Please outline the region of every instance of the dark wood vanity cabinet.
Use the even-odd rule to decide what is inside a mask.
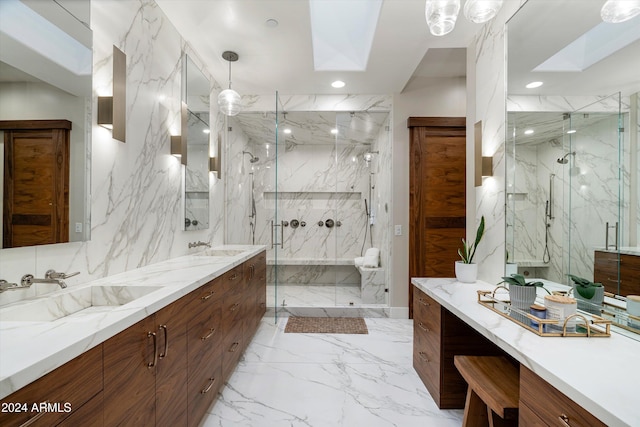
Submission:
[[[247,344],[253,336],[266,309],[266,254],[263,252],[128,328],[38,380],[7,397],[1,402],[51,402],[70,403],[72,411],[43,413],[31,426],[63,425],[68,426],[197,426],[215,400],[225,380],[230,376]],[[19,426],[39,414],[34,412],[16,413],[0,412],[0,426]]]
[[[65,420],[82,419],[83,423],[78,425],[101,425],[102,413],[92,414],[84,410],[85,406],[93,407],[101,405],[103,385],[102,375],[103,365],[103,345],[98,345],[39,379],[6,397],[0,403],[2,409],[0,413],[0,425],[4,427],[20,426],[26,423],[33,426],[50,426],[57,425]],[[40,408],[42,404],[48,405],[48,408]]]
[[[586,410],[527,368],[521,365],[520,370],[520,378],[519,425],[524,427],[535,426],[560,426],[583,427],[597,427],[606,425],[592,415]]]
[[[414,320],[413,366],[439,408],[444,409],[464,408],[466,395],[467,384],[454,365],[454,355],[504,355],[503,351],[419,289],[414,286],[413,310]]]
[[[605,291],[624,296],[631,295],[640,295],[640,256],[601,251],[595,251],[594,258],[594,281],[602,283],[605,287]],[[619,270],[618,267],[618,258],[619,260]]]

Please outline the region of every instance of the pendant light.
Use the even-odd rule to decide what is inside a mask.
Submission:
[[[230,51],[225,51],[222,55],[223,59],[229,62],[229,88],[221,91],[218,97],[218,102],[219,110],[224,114],[228,116],[235,116],[241,111],[241,96],[235,91],[231,89],[231,62],[236,62],[239,58],[237,53]]]
[[[504,0],[467,0],[464,7],[463,12],[466,18],[470,21],[476,23],[484,23],[495,17],[502,6]]]
[[[601,10],[601,17],[604,22],[613,23],[620,23],[631,19],[640,14],[640,0],[608,0],[603,6]]]
[[[460,8],[460,0],[427,0],[425,7],[425,15],[428,26],[432,35],[437,36],[444,36],[454,29],[456,21]]]

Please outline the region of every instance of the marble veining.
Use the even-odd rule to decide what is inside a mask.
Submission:
[[[638,399],[635,391],[640,380],[640,371],[627,361],[636,360],[640,350],[640,342],[615,333],[609,338],[581,338],[541,337],[477,303],[477,290],[491,290],[496,286],[480,281],[475,284],[465,284],[449,279],[413,278],[412,283],[516,359],[609,426],[631,426],[640,425],[640,414],[637,410]],[[601,375],[594,373],[593,366],[606,366]]]
[[[369,335],[311,334],[284,334],[286,318],[274,323],[273,318],[265,318],[239,364],[203,422],[203,426],[233,425],[238,426],[365,426],[460,426],[462,421],[462,410],[439,410],[425,388],[412,366],[412,324],[410,320],[366,318]]]

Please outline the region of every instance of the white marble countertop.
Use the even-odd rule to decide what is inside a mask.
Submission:
[[[244,250],[235,256],[204,256],[197,253],[169,260],[64,289],[51,294],[17,302],[0,307],[0,399],[25,386],[120,332],[259,253],[264,250],[265,246],[227,245],[219,248]],[[129,303],[113,307],[93,307],[54,321],[10,321],[3,319],[3,313],[16,312],[14,307],[46,299],[52,299],[53,295],[75,291],[84,286],[152,286],[158,289]]]
[[[640,342],[613,333],[611,337],[599,338],[563,337],[541,337],[479,304],[477,300],[477,290],[493,290],[495,285],[479,281],[474,284],[464,284],[453,279],[413,278],[412,283],[520,362],[609,426],[640,426],[640,393],[638,389],[640,382],[640,366],[637,362],[640,356]]]

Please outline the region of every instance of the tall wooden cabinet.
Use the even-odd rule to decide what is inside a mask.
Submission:
[[[410,177],[409,238],[409,277],[454,277],[454,262],[458,259],[457,250],[466,234],[466,119],[453,117],[409,117],[407,125],[410,129],[410,156],[409,173]],[[413,287],[409,280],[409,317],[413,318]]]

